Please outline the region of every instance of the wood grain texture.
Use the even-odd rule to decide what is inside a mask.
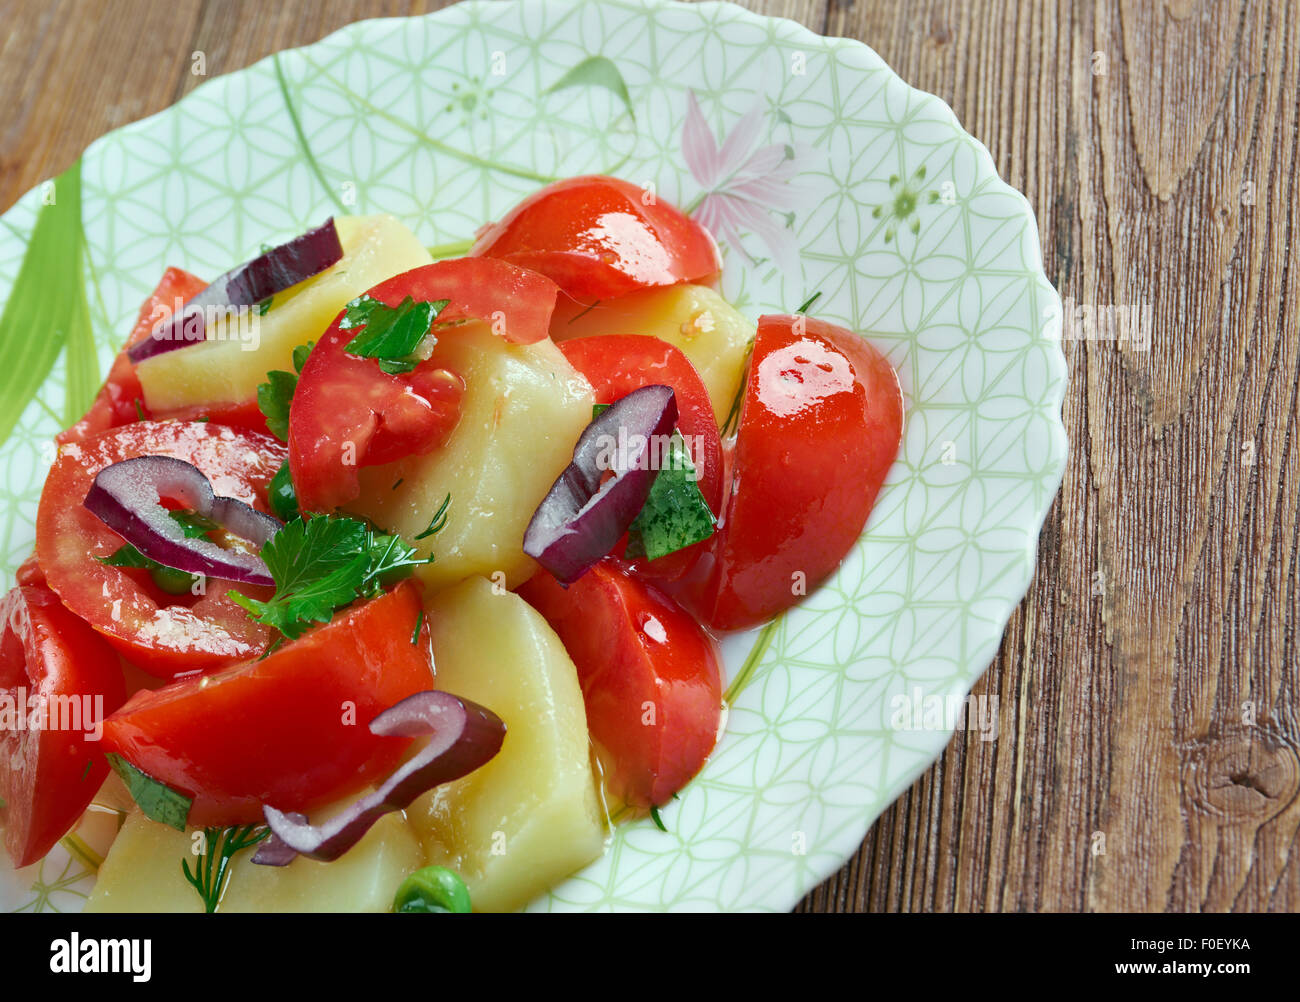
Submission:
[[[1094,4],[943,0],[749,1],[746,6],[870,44],[909,83],[942,96],[990,151],[1004,179],[1027,194],[1039,221],[1046,269],[1084,337],[1066,343],[1071,380],[1063,412],[1072,447],[1066,479],[1041,535],[1037,575],[977,693],[999,696],[998,739],[959,734],[936,764],[873,827],[856,858],[799,905],[803,911],[930,910],[1300,910],[1300,749],[1297,555],[1300,551],[1300,314],[1292,238],[1300,235],[1300,11],[1291,0],[1115,0]],[[0,208],[64,168],[102,132],[166,107],[204,79],[191,73],[193,52],[203,51],[208,75],[230,72],[285,47],[306,44],[358,18],[421,12],[444,4],[382,0],[272,4],[226,0],[0,0]],[[1136,338],[1108,337],[1129,320]]]

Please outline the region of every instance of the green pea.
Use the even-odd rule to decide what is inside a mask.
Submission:
[[[397,913],[470,913],[472,909],[469,891],[459,875],[447,868],[439,866],[428,866],[417,871],[406,878],[399,888],[394,900],[393,911]]]
[[[194,584],[197,576],[188,572],[165,566],[160,565],[150,569],[150,574],[155,584],[166,593],[179,595],[189,592]]]

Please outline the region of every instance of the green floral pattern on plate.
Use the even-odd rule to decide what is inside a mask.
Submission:
[[[733,636],[723,647],[730,677],[753,655],[748,682],[730,708],[725,738],[702,774],[663,813],[667,835],[648,821],[618,828],[604,857],[533,904],[533,909],[787,909],[854,852],[870,823],[943,750],[950,729],[902,730],[890,726],[893,701],[916,693],[961,698],[987,666],[1033,571],[1038,531],[1062,477],[1067,446],[1060,416],[1067,372],[1059,345],[1060,302],[1043,275],[1035,221],[1023,198],[999,180],[986,149],[963,131],[944,102],[906,86],[868,47],[720,4],[524,2],[463,3],[427,17],[360,22],[317,43],[206,83],[169,110],[100,138],[83,156],[83,215],[89,267],[98,283],[91,314],[104,371],[140,302],[168,263],[209,275],[336,212],[393,212],[431,245],[461,242],[547,178],[606,171],[646,185],[726,231],[723,292],[746,313],[788,312],[819,290],[816,315],[865,333],[897,366],[909,409],[904,445],[862,539],[835,577],[762,635]],[[0,561],[10,573],[31,550],[33,518],[65,396],[62,359],[0,453],[4,498]],[[13,873],[0,874],[2,907],[73,906],[84,891],[59,848],[19,894]],[[22,198],[0,225],[0,300],[7,298],[40,202],[39,189]],[[618,66],[632,104],[606,85],[547,89],[595,54]],[[764,172],[783,187],[763,192]]]

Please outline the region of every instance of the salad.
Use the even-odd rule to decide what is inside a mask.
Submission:
[[[437,259],[394,217],[338,217],[207,282],[175,267],[165,271],[86,416],[62,433],[38,508],[35,549],[4,601],[0,648],[0,813],[5,850],[16,867],[37,862],[59,841],[99,870],[90,910],[505,910],[518,908],[602,854],[611,824],[659,812],[699,773],[725,728],[718,636],[769,622],[830,576],[858,538],[901,441],[904,403],[894,369],[862,336],[807,315],[816,299],[751,324],[714,289],[723,263],[708,231],[649,191],[613,177],[584,176],[548,185],[481,230],[465,257]]]

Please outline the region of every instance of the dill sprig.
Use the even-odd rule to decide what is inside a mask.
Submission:
[[[268,826],[246,825],[232,828],[207,828],[203,829],[205,850],[192,872],[187,859],[182,861],[182,867],[185,878],[198,892],[204,903],[206,913],[214,913],[217,909],[229,877],[229,865],[236,854],[261,842],[271,834]]]

